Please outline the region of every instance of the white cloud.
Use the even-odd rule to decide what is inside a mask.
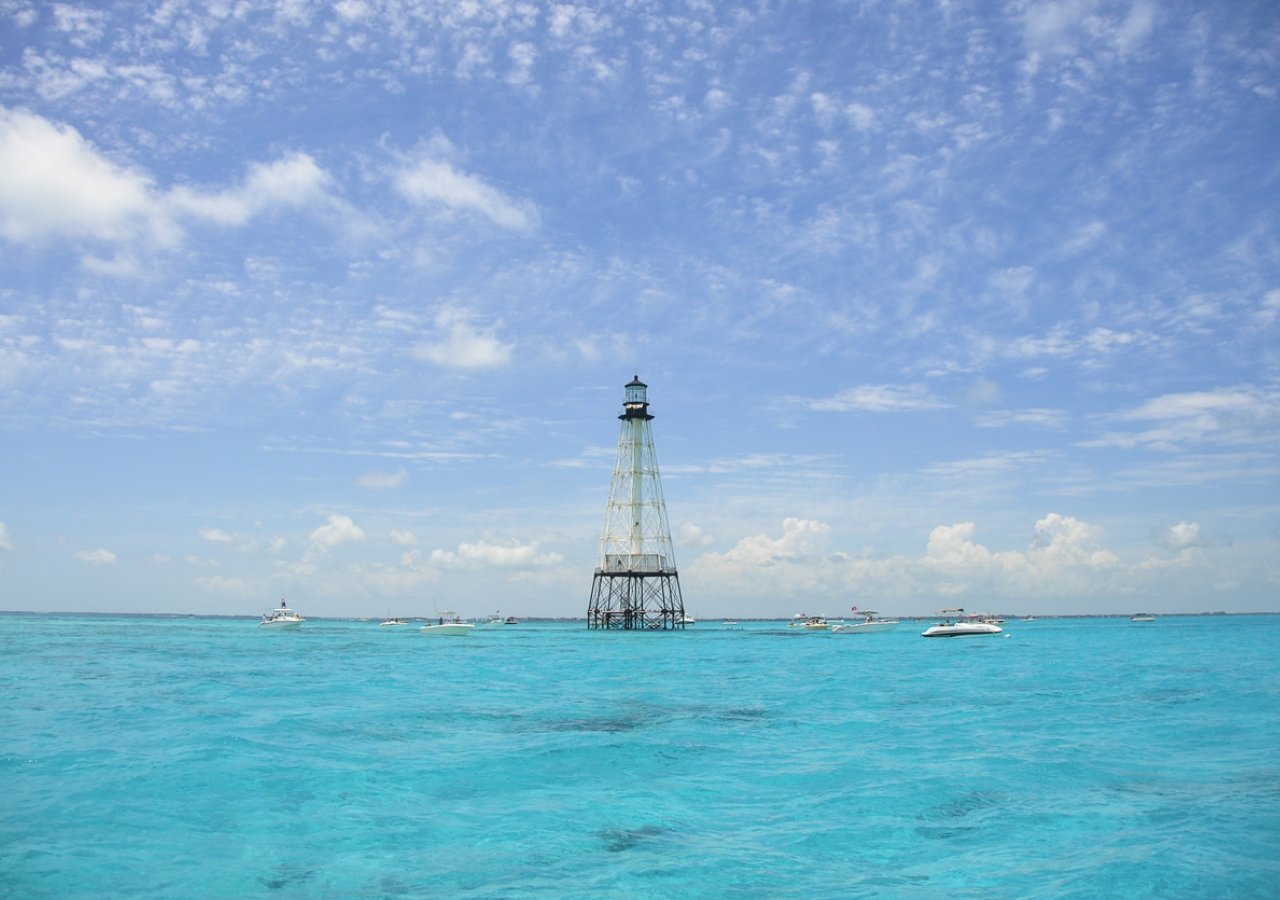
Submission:
[[[1271,290],[1264,296],[1254,317],[1259,324],[1265,327],[1270,326],[1280,319],[1280,290]]]
[[[235,536],[216,528],[210,527],[202,527],[199,531],[199,536],[206,541],[213,543],[231,543],[236,540]]]
[[[118,560],[115,554],[107,550],[99,548],[99,549],[77,551],[73,558],[92,565],[108,565],[113,564]]]
[[[1154,541],[1158,546],[1169,550],[1180,551],[1208,545],[1201,533],[1200,524],[1192,522],[1179,522],[1179,523],[1157,529],[1154,535]]]
[[[437,314],[435,322],[437,329],[445,335],[441,340],[416,346],[413,351],[413,356],[446,368],[467,369],[499,368],[507,363],[513,349],[511,344],[505,344],[495,337],[492,330],[484,330],[474,327],[465,313],[452,308],[446,308]]]
[[[682,545],[697,547],[706,547],[714,545],[716,536],[705,531],[700,527],[691,523],[683,523],[678,527],[677,538]]]
[[[1053,512],[1038,520],[1026,550],[993,551],[976,540],[977,527],[972,521],[934,527],[921,556],[857,557],[827,550],[830,526],[814,520],[786,519],[781,537],[758,535],[747,537],[724,554],[709,553],[698,558],[686,569],[695,585],[714,585],[718,593],[765,599],[787,596],[845,599],[850,593],[869,594],[901,604],[974,597],[988,603],[995,599],[1036,602],[1047,598],[1097,596],[1122,584],[1127,572],[1116,555],[1101,545],[1098,526]]]
[[[808,408],[815,411],[851,412],[855,411],[884,412],[915,411],[947,408],[947,404],[938,400],[923,386],[865,385],[846,389],[829,398],[805,401]]]
[[[561,554],[542,550],[539,541],[535,540],[524,543],[509,539],[505,540],[486,537],[477,542],[459,544],[456,551],[437,549],[431,553],[431,562],[447,566],[475,566],[499,568],[524,568],[555,565],[563,561]]]
[[[1144,445],[1160,449],[1172,449],[1188,443],[1250,444],[1266,439],[1280,420],[1280,393],[1243,386],[1215,390],[1168,394],[1157,397],[1115,417],[1116,421],[1156,423],[1150,429],[1134,432],[1112,432],[1100,438],[1079,443],[1084,447],[1132,447]]]
[[[325,198],[329,177],[306,153],[295,153],[269,164],[252,164],[242,185],[215,194],[184,186],[162,192],[148,175],[117,164],[87,142],[74,128],[52,122],[27,111],[0,108],[0,236],[19,243],[35,243],[59,238],[84,239],[122,245],[141,241],[157,247],[174,247],[183,236],[177,220],[185,217],[238,226],[266,210],[303,206]],[[111,260],[91,255],[85,261],[94,271],[110,274],[136,274],[141,266],[130,254],[124,253]]]
[[[324,198],[330,178],[307,153],[293,153],[273,163],[251,165],[244,183],[238,187],[217,193],[207,193],[183,187],[174,188],[167,201],[175,211],[224,225],[242,225],[254,216],[270,209],[303,206]]]
[[[0,522],[0,550],[7,551],[12,551],[14,546],[10,537],[7,526],[4,522]]]
[[[348,542],[356,542],[365,540],[365,533],[353,521],[350,517],[343,515],[330,515],[326,524],[317,528],[310,533],[309,537],[312,542],[329,547]]]
[[[991,428],[1000,428],[1015,425],[1034,425],[1057,429],[1063,428],[1069,419],[1066,411],[1058,409],[1031,408],[1015,410],[996,410],[985,412],[976,416],[974,422],[978,427]]]
[[[505,79],[512,85],[525,85],[532,82],[532,69],[537,59],[538,53],[536,46],[530,43],[516,41],[509,47],[508,55],[514,66]]]
[[[373,490],[386,490],[398,487],[406,481],[408,476],[405,470],[402,466],[394,472],[390,472],[374,470],[363,474],[357,479],[358,486]]]
[[[34,242],[61,237],[124,241],[143,235],[168,243],[175,235],[157,204],[150,178],[114,163],[90,146],[73,127],[58,125],[30,112],[0,108],[0,235],[17,242]]]
[[[416,535],[411,531],[406,529],[393,529],[388,533],[393,542],[401,546],[412,546],[416,545],[417,541]]]
[[[407,168],[400,170],[394,177],[394,185],[405,197],[416,203],[441,207],[450,211],[478,213],[500,227],[517,231],[529,231],[538,225],[538,212],[532,204],[514,200],[476,176],[459,171],[450,163],[431,158],[423,158]]]
[[[755,535],[745,538],[723,554],[708,554],[701,558],[705,563],[717,558],[737,566],[754,567],[770,566],[783,561],[792,561],[812,556],[824,547],[828,538],[830,527],[826,524],[818,521],[788,517],[783,523],[783,534],[776,539],[764,534]]]

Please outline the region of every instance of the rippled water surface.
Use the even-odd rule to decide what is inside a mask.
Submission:
[[[1277,897],[1280,886],[1280,616],[1166,617],[1146,626],[1118,619],[1010,622],[1003,637],[924,641],[915,622],[883,635],[805,634],[782,623],[698,624],[681,634],[598,633],[576,623],[480,626],[466,638],[436,638],[366,622],[310,620],[297,632],[263,633],[249,620],[15,615],[0,617],[0,895],[20,897],[128,896],[771,897]]]

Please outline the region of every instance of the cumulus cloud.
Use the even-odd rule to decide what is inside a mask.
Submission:
[[[0,550],[7,551],[12,551],[14,548],[6,524],[0,521]]]
[[[1180,552],[1187,549],[1206,546],[1207,544],[1201,533],[1200,524],[1192,522],[1180,522],[1176,524],[1159,528],[1154,532],[1154,542],[1162,548]]]
[[[739,566],[756,567],[767,566],[811,556],[822,549],[826,542],[830,529],[828,525],[819,521],[789,517],[784,520],[782,536],[775,538],[762,534],[747,537],[723,554],[709,554],[703,557],[704,562],[719,559]]]
[[[364,488],[374,490],[386,490],[398,487],[407,480],[407,474],[402,466],[394,472],[380,471],[376,470],[364,473],[357,480],[357,485]]]
[[[252,163],[242,184],[215,193],[184,185],[163,191],[149,175],[111,160],[73,128],[23,110],[0,108],[0,236],[18,243],[35,243],[63,238],[98,241],[119,245],[141,243],[156,247],[172,247],[182,240],[182,219],[201,220],[234,227],[267,210],[303,206],[325,198],[330,176],[306,153],[293,153],[269,164]],[[130,274],[138,270],[138,263],[127,255],[113,261],[87,257],[96,272]]]
[[[992,550],[977,540],[977,525],[971,521],[933,527],[921,555],[861,557],[827,550],[830,528],[820,521],[791,518],[784,521],[781,536],[756,535],[745,538],[724,554],[708,553],[695,560],[686,570],[697,581],[710,583],[746,598],[783,596],[844,597],[853,592],[916,602],[928,598],[951,601],[958,597],[1016,597],[1022,601],[1050,596],[1091,596],[1110,587],[1109,577],[1125,572],[1118,557],[1102,545],[1098,527],[1068,515],[1050,513],[1036,522],[1030,542],[1023,550]]]
[[[217,193],[204,192],[184,187],[175,188],[168,197],[168,202],[174,210],[222,225],[242,225],[254,216],[268,209],[304,206],[325,197],[330,177],[308,154],[297,152],[269,164],[252,163],[243,184]]]
[[[473,369],[499,368],[508,362],[513,348],[511,344],[504,343],[495,336],[492,329],[484,329],[474,326],[465,312],[452,308],[445,308],[436,315],[435,324],[442,337],[436,341],[417,345],[413,351],[415,357],[446,368]]]
[[[326,524],[317,528],[310,533],[309,538],[313,543],[329,547],[348,542],[357,542],[365,540],[365,533],[347,515],[330,515]]]
[[[538,540],[523,542],[486,537],[475,543],[460,543],[455,551],[436,549],[431,553],[431,562],[446,566],[473,566],[499,568],[524,568],[555,565],[563,561],[561,554],[542,550]]]
[[[679,542],[687,546],[700,547],[712,546],[715,542],[715,537],[698,526],[691,523],[684,523],[679,526],[677,534]]]
[[[203,539],[211,543],[231,543],[235,540],[234,536],[220,529],[209,527],[202,527],[199,531],[199,536]]]
[[[107,565],[114,564],[117,560],[116,555],[108,550],[97,548],[99,549],[77,551],[74,555],[74,559],[93,565]]]
[[[394,175],[394,185],[399,192],[412,202],[456,213],[478,214],[502,228],[517,231],[527,231],[535,228],[539,220],[536,208],[530,203],[513,200],[477,176],[460,171],[448,162],[427,156],[400,170]]]
[[[393,529],[388,533],[392,541],[401,546],[411,546],[416,545],[417,541],[416,535],[412,531],[405,529]]]
[[[153,183],[148,176],[110,161],[90,145],[74,128],[54,123],[26,111],[0,108],[0,235],[12,241],[27,243],[62,237],[124,242],[145,235],[169,243],[176,235],[157,202]]]

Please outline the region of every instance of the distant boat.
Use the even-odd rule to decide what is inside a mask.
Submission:
[[[282,630],[299,628],[304,620],[297,612],[287,606],[283,597],[279,606],[264,614],[262,620],[258,623],[260,627]]]
[[[829,630],[830,624],[826,618],[822,616],[812,616],[803,621],[802,626],[807,630],[815,631],[822,630]]]
[[[871,610],[859,611],[864,617],[863,622],[835,624],[831,628],[831,632],[853,634],[880,633],[894,630],[899,623],[895,620],[880,619],[875,611]]]
[[[424,634],[439,636],[462,636],[470,634],[474,627],[473,623],[465,622],[452,611],[439,614],[437,623],[430,623],[421,627],[420,631]]]
[[[1131,617],[1130,621],[1134,623],[1147,623],[1156,621],[1156,617],[1154,615],[1147,613],[1136,613]]]
[[[981,616],[973,615],[965,616],[963,608],[947,608],[939,611],[944,617],[943,621],[928,628],[921,635],[925,637],[945,637],[990,635],[1002,633],[1003,629],[999,626],[988,621],[983,621]]]
[[[687,615],[683,615],[680,624],[683,625],[689,625],[696,624],[696,620],[692,617]]]
[[[410,624],[407,620],[402,619],[398,617],[393,617],[382,621],[379,627],[391,627],[404,626]]]

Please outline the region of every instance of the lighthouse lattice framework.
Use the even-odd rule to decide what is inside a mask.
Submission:
[[[637,630],[642,629],[663,630],[684,628],[685,616],[660,479],[647,398],[647,386],[636,377],[626,385],[621,430],[600,546],[600,557],[594,574],[588,612],[588,628]]]

